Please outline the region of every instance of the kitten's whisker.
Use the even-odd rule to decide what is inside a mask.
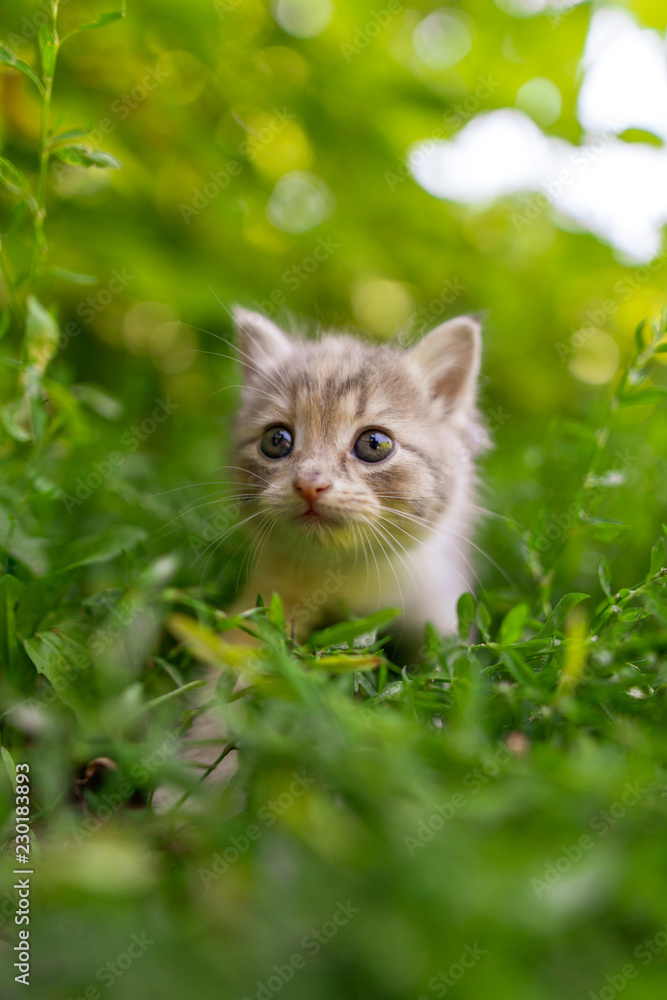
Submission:
[[[230,341],[221,335],[214,333],[211,331],[191,325],[193,330],[194,329],[212,336],[226,345],[233,351],[237,351],[238,357],[219,354],[215,354],[233,361],[237,361],[253,371],[262,378],[266,378],[278,390],[285,387],[274,381],[266,370],[261,369],[253,363],[251,356],[246,352],[242,350],[240,346]],[[255,346],[258,346],[247,330],[245,332],[250,338]],[[262,351],[267,361],[271,365],[271,360],[266,355],[264,351]],[[200,350],[199,353],[205,353]]]
[[[270,481],[256,473],[238,466],[229,465],[227,466],[218,467],[221,468],[233,469],[242,472],[249,475],[253,475],[267,485],[270,486],[272,485]],[[250,486],[255,484],[246,484]]]
[[[266,541],[272,530],[275,520],[270,511],[265,512],[266,518],[259,522],[260,526],[258,534],[253,540],[249,549],[241,563],[237,577],[237,591],[243,567],[247,560],[248,571],[250,571],[251,565],[255,565],[261,556]]]
[[[445,564],[467,587],[469,583],[464,576],[437,550],[409,532],[404,528],[398,525],[394,525],[415,541],[431,552]],[[463,557],[478,584],[480,583],[479,579],[472,565]],[[450,542],[456,551],[461,554],[457,547]],[[404,512],[398,512],[400,515]]]
[[[194,353],[218,357],[223,359],[227,359],[240,364],[259,375],[263,379],[267,380],[278,392],[282,392],[284,387],[274,379],[270,373],[261,370],[254,365],[250,364],[239,357],[236,358],[230,355],[223,354],[219,352],[208,351],[197,348],[185,348],[185,350]]]
[[[378,532],[378,526],[370,522],[366,522],[375,536],[387,562],[392,570],[397,585],[400,601],[401,610],[405,611],[405,601],[399,579],[392,561],[388,556]]]
[[[415,582],[411,570],[409,570],[401,553],[397,551],[392,538],[379,524],[375,523],[374,528],[379,542],[381,537],[387,544],[392,553],[399,561],[403,567],[408,573],[413,587]],[[395,569],[392,559],[391,565],[396,577]]]
[[[217,394],[228,389],[234,388],[241,389],[247,388],[244,384],[230,384],[224,386],[210,394],[206,399],[210,399]],[[253,393],[257,393],[263,395],[272,400],[275,400],[275,393],[271,393],[256,386],[252,386]]]
[[[166,524],[160,527],[167,527],[194,511],[206,506],[215,505],[222,505],[224,498],[219,497],[198,504],[179,512],[172,520],[165,523]],[[257,499],[254,496],[249,499]]]
[[[390,531],[386,532],[393,541],[402,549],[406,556],[410,559],[418,573],[424,585],[426,586],[422,572],[409,550],[403,546],[399,539],[392,535]],[[397,553],[397,554],[410,575],[412,581],[414,584],[414,579],[403,558]],[[380,516],[380,519],[387,522],[392,527],[396,527],[391,521],[390,519]]]
[[[498,513],[474,503],[470,501],[470,506],[489,517],[503,521],[503,522],[511,524],[521,529],[523,526],[513,518],[503,514]]]
[[[504,578],[508,584],[514,588],[515,584],[500,565],[486,552],[482,548],[469,538],[447,525],[444,530],[448,533],[453,535],[472,547],[488,560],[488,561]],[[434,522],[424,518],[419,515],[413,515],[408,513],[400,512],[405,517],[419,523],[434,525],[438,526],[438,522]],[[461,554],[459,549],[450,541],[454,549]],[[480,583],[479,579],[476,575],[477,582]],[[467,565],[472,569],[471,563]]]
[[[212,542],[207,547],[197,558],[195,562],[205,555],[208,550],[213,544],[218,545],[227,537],[232,533],[256,517],[257,517],[266,512],[260,509],[238,523],[233,525],[225,531],[216,539]]]
[[[190,483],[182,486],[152,494],[144,494],[150,498],[188,489],[205,486],[211,486],[232,485],[236,486],[240,485],[238,480],[232,480],[228,481],[215,481],[194,483]],[[253,488],[261,489],[260,485],[250,484],[245,484],[248,488],[252,487]]]
[[[449,525],[445,525],[440,522],[433,521],[414,513],[396,509],[395,513],[419,525],[432,525],[437,529],[441,529],[442,533],[438,536],[442,538],[444,534],[451,534],[460,539],[475,549],[488,560],[491,565],[503,576],[510,586],[516,586],[506,573],[489,554],[467,536],[458,532]],[[467,559],[461,550],[450,541],[449,542],[457,553],[463,557],[471,571],[474,575],[477,583],[481,585],[481,582],[475,571],[473,566]],[[433,534],[440,534],[435,529]],[[434,530],[430,528],[426,530]]]

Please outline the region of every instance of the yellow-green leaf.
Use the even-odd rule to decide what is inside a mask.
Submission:
[[[57,351],[59,340],[59,330],[56,322],[49,312],[44,308],[34,296],[29,296],[27,306],[26,339],[26,364],[35,369],[40,375],[44,373],[50,361]]]
[[[18,57],[4,44],[0,42],[0,62],[20,72],[31,80],[39,89],[43,94],[44,90],[42,83],[37,75],[30,66]]]

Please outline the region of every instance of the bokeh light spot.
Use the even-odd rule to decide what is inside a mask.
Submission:
[[[143,301],[135,304],[126,312],[123,321],[123,341],[125,345],[131,352],[140,356],[150,356],[152,352],[151,343],[155,329],[164,324],[172,324],[175,319],[172,309],[165,303],[157,301]]]
[[[364,283],[355,290],[352,297],[352,305],[355,319],[361,327],[385,336],[391,336],[407,323],[415,308],[414,300],[408,290],[398,282],[386,279],[375,279]]]
[[[421,61],[432,69],[447,69],[457,65],[472,49],[472,34],[466,19],[456,12],[442,9],[431,13],[418,24],[413,33],[413,44],[416,52]]]
[[[323,32],[331,22],[334,12],[333,4],[328,0],[274,0],[271,10],[274,18],[279,26],[288,33],[296,37],[305,38],[315,37]]]
[[[285,175],[278,181],[268,201],[266,211],[267,217],[273,226],[287,233],[298,234],[311,230],[328,218],[334,208],[334,198],[328,186],[316,175],[299,170]]]
[[[600,385],[609,382],[617,372],[620,360],[620,354],[617,344],[609,334],[593,327],[580,331],[581,342],[575,355],[569,361],[568,368],[572,375],[580,381],[594,385]]]
[[[528,114],[540,127],[548,127],[553,124],[559,119],[562,109],[562,97],[558,86],[550,79],[543,77],[536,77],[523,84],[518,90],[515,103],[516,107]]]

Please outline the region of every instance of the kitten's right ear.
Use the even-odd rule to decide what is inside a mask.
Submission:
[[[292,351],[292,345],[286,334],[273,322],[259,313],[249,311],[240,307],[234,307],[234,314],[236,339],[243,364],[260,372],[283,361]],[[249,368],[243,368],[249,374]]]

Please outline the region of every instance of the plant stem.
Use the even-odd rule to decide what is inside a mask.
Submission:
[[[9,272],[8,261],[7,261],[1,239],[0,240],[0,272],[3,278],[7,292],[8,305],[11,313],[14,313],[16,319],[18,322],[19,313],[16,302],[12,280]]]
[[[46,216],[46,191],[50,153],[49,128],[53,82],[59,43],[57,32],[57,21],[59,0],[51,0],[51,27],[53,42],[55,48],[50,73],[46,74],[42,60],[42,80],[44,91],[42,105],[39,154],[39,170],[36,199],[37,203],[34,219],[34,231],[27,285],[29,292],[33,287],[43,263],[46,250],[46,244],[44,236],[44,224]]]

